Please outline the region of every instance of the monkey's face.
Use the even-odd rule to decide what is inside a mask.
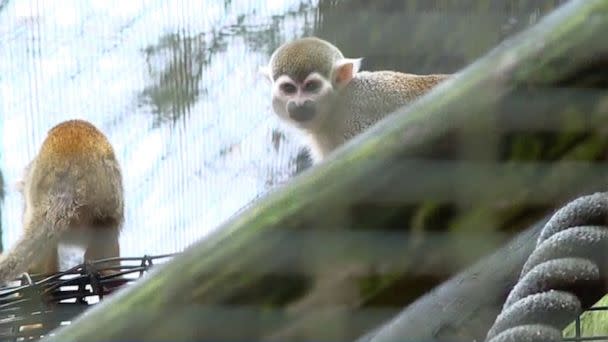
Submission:
[[[280,75],[273,83],[272,99],[273,109],[280,118],[289,122],[300,128],[307,129],[312,129],[317,126],[324,119],[321,115],[325,112],[322,109],[326,106],[334,90],[331,82],[318,73],[310,73],[301,83],[288,75]]]

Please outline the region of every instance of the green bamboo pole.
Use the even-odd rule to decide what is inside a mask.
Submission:
[[[521,229],[564,200],[605,185],[605,171],[588,161],[603,160],[608,143],[604,134],[607,97],[603,91],[590,92],[588,97],[552,102],[542,95],[547,89],[580,86],[596,89],[605,81],[593,69],[608,50],[605,35],[608,30],[608,0],[574,1],[554,12],[534,27],[504,43],[423,98],[348,143],[329,160],[293,179],[288,185],[274,191],[220,227],[216,232],[201,240],[133,286],[119,292],[46,340],[51,341],[70,341],[234,339],[342,339],[355,337],[397,311],[397,306],[409,302],[496,247],[512,234],[507,228]],[[477,184],[473,179],[450,178],[460,183],[444,192],[458,206],[446,215],[446,206],[426,197],[413,204],[399,202],[413,192],[424,196],[426,188],[450,175],[438,168],[434,174],[415,173],[411,163],[427,163],[447,156],[458,159],[451,169],[492,167],[500,160],[503,172],[517,172],[507,187],[498,178],[489,178],[483,197],[469,189]],[[540,127],[555,125],[556,134],[548,138],[542,134],[514,130],[513,111],[522,95],[545,110],[528,113]],[[370,271],[368,250],[383,250],[374,244],[397,222],[401,224],[397,241],[383,262],[389,263],[389,271]],[[347,241],[341,248],[329,248],[321,238],[327,231]],[[488,243],[471,246],[469,237],[484,236]],[[240,321],[249,323],[240,329]],[[367,239],[358,234],[376,237]]]

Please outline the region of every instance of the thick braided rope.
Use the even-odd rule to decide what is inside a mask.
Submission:
[[[608,193],[597,193],[578,198],[557,211],[542,230],[535,248],[524,265],[519,279],[506,300],[502,310],[487,334],[486,342],[527,341],[561,341],[563,328],[578,317],[584,308],[592,305],[601,298],[593,298],[605,285],[602,280],[606,277],[608,249]]]

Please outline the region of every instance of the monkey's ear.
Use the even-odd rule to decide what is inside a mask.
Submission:
[[[332,75],[333,81],[337,86],[342,87],[348,84],[359,70],[361,65],[362,58],[353,58],[355,59],[348,58],[344,58],[337,61],[334,65]]]
[[[272,79],[271,72],[269,66],[260,66],[258,69],[258,75],[264,76],[266,79],[272,83]]]
[[[13,188],[17,191],[21,193],[23,193],[24,187],[24,180],[22,179],[15,181],[13,185]]]
[[[25,179],[31,168],[33,161],[30,161],[23,169],[21,178],[17,179],[13,184],[13,188],[17,191],[21,193],[23,193],[25,184]]]

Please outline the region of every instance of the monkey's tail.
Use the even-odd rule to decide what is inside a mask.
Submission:
[[[0,256],[0,283],[3,283],[14,280],[23,273],[27,271],[28,267],[35,262],[41,261],[48,253],[47,252],[53,247],[60,237],[69,227],[72,220],[76,215],[77,205],[71,200],[71,196],[67,196],[63,195],[54,197],[55,201],[44,215],[34,213],[30,225],[24,228],[24,233],[8,252],[4,253]]]

